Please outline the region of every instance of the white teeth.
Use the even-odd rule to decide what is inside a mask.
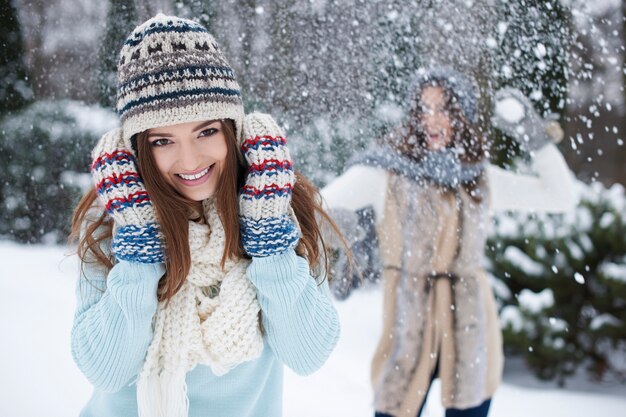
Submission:
[[[210,168],[210,167],[198,173],[193,175],[177,174],[180,177],[185,180],[196,180],[202,177],[207,174]]]

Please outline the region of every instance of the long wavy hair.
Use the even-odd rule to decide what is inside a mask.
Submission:
[[[476,124],[471,122],[464,113],[457,93],[448,86],[445,79],[432,78],[420,84],[412,93],[407,116],[403,124],[389,133],[384,140],[388,144],[400,153],[419,162],[429,151],[422,123],[423,108],[421,100],[423,90],[428,87],[438,87],[442,89],[444,106],[449,115],[452,129],[452,140],[447,144],[446,148],[455,148],[460,149],[459,158],[463,163],[474,164],[482,162],[487,156],[487,142],[485,136]],[[481,200],[475,191],[482,178],[461,184],[461,185],[477,202]]]
[[[138,169],[156,212],[166,249],[166,273],[159,283],[159,300],[169,300],[179,290],[185,281],[191,265],[191,258],[188,240],[188,222],[202,212],[201,203],[185,198],[168,183],[158,169],[147,139],[147,131],[134,137],[133,143],[137,156]],[[239,191],[244,182],[248,167],[237,145],[234,126],[232,120],[222,120],[221,124],[226,138],[227,154],[224,169],[219,178],[215,194],[216,208],[226,235],[222,264],[228,259],[248,258],[242,247],[239,223]],[[307,259],[314,276],[318,277],[329,269],[329,251],[322,234],[322,224],[326,223],[342,240],[340,230],[322,207],[322,198],[317,188],[301,174],[297,172],[291,203],[302,234],[296,249],[297,254]],[[104,249],[112,237],[114,220],[99,206],[95,189],[91,189],[80,200],[73,214],[70,241],[77,244],[77,252],[82,263],[94,262],[103,266],[108,270],[113,267],[113,257]]]
[[[460,159],[467,163],[479,163],[485,158],[486,152],[485,146],[486,142],[485,137],[476,124],[469,121],[464,113],[457,93],[450,88],[443,79],[431,79],[417,86],[416,90],[411,95],[408,116],[399,128],[391,132],[389,143],[403,154],[417,160],[421,159],[429,152],[426,142],[426,138],[422,123],[423,107],[421,101],[422,94],[425,88],[430,87],[441,88],[443,93],[444,107],[449,115],[452,128],[452,139],[446,147],[451,148],[461,148]]]

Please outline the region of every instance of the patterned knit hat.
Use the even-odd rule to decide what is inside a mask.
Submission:
[[[136,28],[126,40],[121,50],[118,71],[117,111],[120,116],[125,144],[131,150],[131,136],[151,128],[204,120],[230,119],[234,122],[239,143],[242,136],[242,122],[244,113],[240,90],[233,71],[214,39],[203,26],[190,20],[159,14]]]

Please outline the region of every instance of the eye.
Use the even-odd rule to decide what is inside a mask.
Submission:
[[[209,127],[199,132],[198,137],[209,137],[215,134],[215,133],[219,132],[219,129],[214,127]]]
[[[156,147],[162,147],[167,145],[171,143],[171,140],[170,140],[166,138],[158,138],[156,139],[151,141],[150,144],[151,146]]]

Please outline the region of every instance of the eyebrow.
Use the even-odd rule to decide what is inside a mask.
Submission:
[[[212,120],[201,123],[200,124],[193,128],[192,132],[197,132],[210,125],[214,123],[220,121],[216,119],[217,120]],[[148,134],[148,138],[156,136],[161,137],[171,137],[174,135],[167,133],[154,132]]]

